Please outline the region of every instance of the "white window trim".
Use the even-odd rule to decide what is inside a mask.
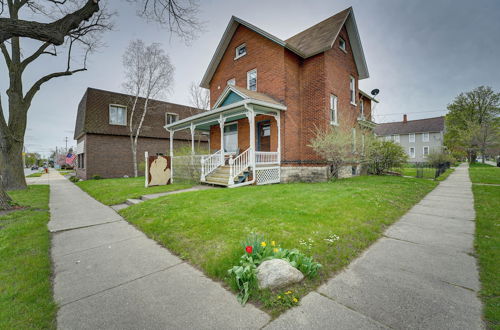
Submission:
[[[250,90],[250,80],[249,78],[251,73],[255,72],[256,77],[255,80],[255,91],[257,91],[258,81],[258,76],[257,69],[253,69],[247,72],[247,89]]]
[[[412,158],[416,158],[416,151],[415,147],[409,147],[409,157]],[[411,149],[413,149],[413,156],[411,150]]]
[[[244,43],[240,45],[235,48],[235,56],[234,60],[238,59],[246,55],[247,53],[246,47],[246,43]],[[239,54],[238,50],[244,47],[245,47],[245,52],[243,54],[239,55],[238,52]]]
[[[339,37],[339,48],[346,53],[347,53],[346,47],[346,43],[345,39],[344,39],[341,37]],[[342,45],[342,41],[343,43],[343,48]]]
[[[177,113],[173,113],[167,112],[165,114],[165,121],[166,125],[170,124],[168,122],[168,115],[174,115],[176,119],[175,121],[178,121],[179,119],[179,115]]]
[[[422,156],[423,154],[423,158],[427,158],[428,154],[429,156],[430,150],[429,146],[423,146],[422,151],[423,151]],[[425,154],[425,150],[427,147],[427,155]]]
[[[429,142],[430,140],[430,133],[428,132],[423,132],[422,135],[422,142]],[[426,137],[428,138],[425,138]]]
[[[350,100],[350,102],[352,105],[356,106],[356,82],[354,77],[352,76],[350,76],[349,81],[350,95],[350,99],[352,98],[352,100]],[[352,90],[351,88],[352,86]]]
[[[409,133],[409,143],[415,143],[416,139],[415,141],[415,133]],[[412,136],[413,138],[413,139],[411,138]]]
[[[400,143],[400,135],[398,134],[392,134],[392,139],[395,143],[396,142]]]
[[[338,126],[338,98],[336,95],[332,94],[330,94],[330,124],[336,126]],[[332,120],[331,115],[333,110],[335,113],[335,120]],[[333,100],[334,102],[331,101]],[[333,109],[332,107],[333,105]]]
[[[236,81],[235,78],[230,78],[232,79],[227,80],[227,85],[230,85],[235,86]]]
[[[109,104],[108,109],[108,123],[109,125],[120,126],[127,126],[128,122],[128,115],[127,106],[122,105],[118,104]],[[110,113],[111,107],[121,108],[125,109],[125,124],[119,124],[111,123],[111,117]]]

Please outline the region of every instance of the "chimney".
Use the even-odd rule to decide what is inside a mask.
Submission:
[[[403,117],[403,123],[407,123],[407,114],[404,114]]]

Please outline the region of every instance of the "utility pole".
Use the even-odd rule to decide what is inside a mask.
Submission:
[[[65,137],[65,144],[66,144],[65,149],[66,155],[68,151],[68,137]]]

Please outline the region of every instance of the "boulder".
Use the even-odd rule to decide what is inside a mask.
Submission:
[[[257,267],[257,277],[259,284],[259,288],[268,288],[272,289],[286,286],[295,283],[299,282],[305,277],[299,270],[295,268],[288,262],[282,259],[273,259],[265,261]]]

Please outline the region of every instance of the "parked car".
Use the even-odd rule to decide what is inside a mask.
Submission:
[[[36,165],[33,165],[31,168],[31,170],[37,170],[40,168]]]

